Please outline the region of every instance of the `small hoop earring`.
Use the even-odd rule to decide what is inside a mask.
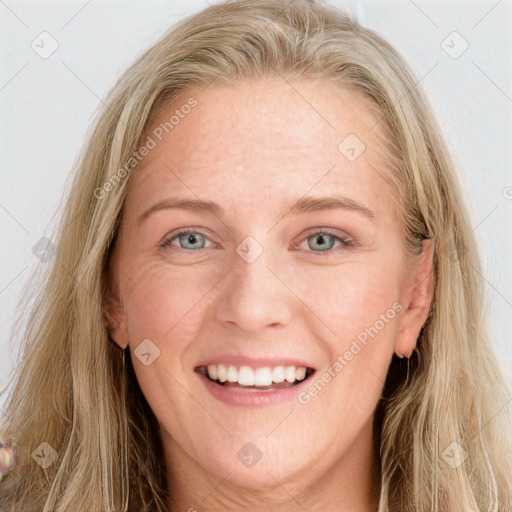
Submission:
[[[408,355],[400,354],[396,353],[397,357],[401,359],[406,358],[407,358],[407,369],[405,381],[406,385],[408,384],[409,378],[409,370],[410,356],[413,354]]]

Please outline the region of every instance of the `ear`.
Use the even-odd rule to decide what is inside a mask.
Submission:
[[[426,321],[429,313],[433,295],[434,276],[433,273],[433,261],[434,245],[431,240],[423,240],[420,254],[414,257],[407,270],[407,276],[403,290],[401,303],[403,307],[403,311],[400,320],[400,325],[399,332],[394,349],[397,355],[409,357],[412,353],[416,346],[418,337],[422,327]]]
[[[124,349],[128,346],[129,340],[127,325],[126,316],[121,299],[119,298],[119,294],[117,290],[111,292],[107,300],[106,308],[104,310],[110,335],[114,342]]]

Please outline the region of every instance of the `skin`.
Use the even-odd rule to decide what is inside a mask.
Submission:
[[[108,313],[112,337],[120,346],[129,348],[139,384],[161,427],[171,495],[169,510],[260,511],[270,506],[273,511],[303,511],[372,512],[377,509],[378,467],[372,447],[372,421],[393,353],[410,355],[428,312],[432,295],[432,245],[426,240],[419,254],[406,252],[395,196],[386,181],[379,127],[371,130],[379,119],[363,94],[320,80],[285,81],[282,77],[265,77],[230,85],[211,85],[204,89],[187,89],[157,116],[148,134],[194,96],[199,104],[145,157],[134,172],[120,235],[111,261],[115,287]],[[227,352],[257,357],[269,355],[299,357],[311,363],[321,377],[350,348],[354,339],[398,302],[402,309],[305,405],[294,399],[263,407],[235,407],[213,398],[193,370],[203,359]],[[355,210],[338,209],[283,215],[284,203],[304,196],[338,193],[369,208],[375,216],[373,221]],[[171,197],[214,200],[225,209],[220,214],[172,209],[160,209],[138,224],[139,217],[154,204]],[[337,147],[348,134],[356,134],[366,145],[365,151],[351,163]],[[166,248],[159,247],[166,236],[183,227],[195,227],[200,236],[190,250],[177,238]],[[263,247],[263,253],[249,265],[235,250],[250,235]],[[147,367],[132,352],[148,337],[160,349],[160,355]],[[241,464],[236,452],[249,441],[263,454],[260,460],[250,468]],[[354,241],[350,247],[330,238],[319,248],[318,231],[330,227],[336,236]]]

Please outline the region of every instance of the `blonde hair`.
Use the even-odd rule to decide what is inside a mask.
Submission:
[[[180,22],[137,59],[110,92],[81,153],[61,221],[55,256],[43,281],[39,281],[34,304],[21,306],[31,311],[23,335],[23,349],[2,429],[3,441],[15,444],[18,454],[18,468],[4,477],[0,489],[1,511],[163,511],[167,500],[166,475],[161,462],[161,442],[155,417],[140,390],[129,358],[110,339],[104,314],[111,285],[109,260],[123,216],[124,203],[134,166],[125,167],[139,147],[151,120],[177,93],[195,85],[238,81],[271,74],[300,78],[323,78],[364,92],[380,114],[380,127],[389,146],[388,161],[401,210],[405,238],[411,248],[427,237],[434,242],[434,300],[410,362],[393,358],[375,417],[374,435],[381,476],[379,511],[508,511],[512,510],[510,420],[505,382],[484,327],[482,282],[479,259],[452,161],[426,100],[408,66],[385,40],[335,9],[308,1],[237,0],[215,5]],[[31,453],[44,441],[59,453],[56,461],[44,470],[32,460]],[[446,450],[468,456],[460,465],[450,464]]]

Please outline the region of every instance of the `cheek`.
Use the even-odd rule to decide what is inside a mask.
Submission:
[[[229,290],[223,290],[222,278],[227,270],[217,264],[205,262],[178,267],[166,264],[160,260],[140,260],[132,259],[133,263],[124,271],[125,285],[122,291],[131,341],[136,344],[146,338],[154,339],[161,343],[172,342],[174,350],[185,346],[200,334],[199,329],[208,321],[214,322],[216,317],[214,309]],[[317,265],[304,263],[288,266],[277,272],[282,280],[296,296],[297,300],[289,300],[289,292],[280,296],[298,315],[303,309],[304,319],[314,317],[327,328],[326,335],[337,339],[343,344],[374,324],[392,307],[399,295],[399,268],[397,262],[381,253],[356,260],[348,258],[346,262],[336,265]]]
[[[125,287],[122,291],[131,342],[136,344],[146,338],[153,339],[160,347],[172,340],[174,350],[186,345],[194,336],[204,314],[205,307],[213,300],[217,293],[215,284],[223,275],[216,269],[197,266],[179,267],[167,265],[160,261],[145,261],[135,262],[126,269]]]
[[[216,279],[217,271],[193,266],[177,268],[156,260],[138,260],[134,258],[131,264],[125,267],[124,277],[123,298],[130,340],[130,348],[134,369],[139,385],[151,408],[165,425],[174,425],[173,415],[176,410],[186,410],[190,408],[190,396],[184,391],[192,363],[190,350],[193,346],[194,340],[201,336],[201,328],[208,305],[217,293],[214,285],[221,278],[222,272]],[[147,365],[137,356],[143,341],[149,339],[157,348],[157,357]],[[150,344],[151,359],[154,350]],[[181,437],[185,438],[186,434],[180,432]]]
[[[296,286],[306,285],[301,291],[308,299],[307,304],[319,318],[318,325],[325,324],[331,334],[325,338],[325,346],[329,354],[329,359],[299,400],[300,404],[309,404],[311,414],[323,414],[326,406],[334,415],[338,414],[347,433],[370,417],[381,394],[398,330],[398,322],[401,306],[398,301],[400,286],[400,263],[389,259],[369,257],[366,261],[351,262],[338,267],[301,273]],[[346,419],[347,411],[351,411],[351,417]]]
[[[397,263],[387,262],[382,258],[369,257],[364,260],[350,261],[337,266],[317,266],[301,267],[293,272],[294,280],[290,286],[305,303],[327,327],[331,335],[335,336],[342,344],[355,337],[366,328],[371,326],[398,301],[400,286],[400,275]]]
[[[318,326],[327,325],[328,329],[324,344],[329,356],[326,366],[317,377],[327,383],[328,391],[314,406],[320,409],[327,402],[341,414],[348,409],[354,411],[354,422],[358,415],[362,422],[371,414],[382,391],[398,330],[401,307],[399,302],[401,277],[400,260],[391,254],[381,253],[345,263],[336,267],[317,267],[297,272],[296,284],[307,299],[307,305],[319,317]],[[306,402],[318,392],[310,388],[312,395],[307,394],[303,397]],[[324,389],[320,382],[315,388]]]

